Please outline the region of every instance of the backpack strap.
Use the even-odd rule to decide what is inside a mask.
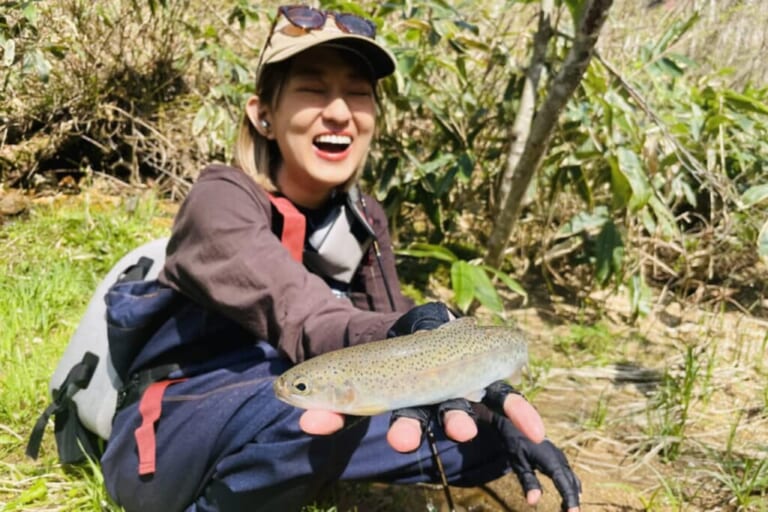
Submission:
[[[154,474],[156,467],[156,438],[154,425],[160,417],[162,412],[162,402],[165,391],[169,385],[187,380],[186,378],[157,381],[153,383],[145,390],[139,403],[139,410],[142,420],[141,425],[135,429],[134,436],[136,441],[139,461],[138,468],[138,475],[143,476]]]
[[[81,361],[72,367],[59,388],[54,392],[52,402],[39,417],[32,430],[26,450],[26,454],[33,459],[37,458],[45,429],[48,421],[52,415],[56,414],[58,419],[58,414],[69,412],[66,416],[66,424],[56,424],[56,433],[73,427],[69,422],[77,422],[76,407],[74,410],[75,414],[71,414],[74,403],[71,398],[80,390],[85,388],[89,385],[100,358],[91,352],[86,352]],[[59,446],[59,458],[64,462],[81,457],[79,446],[66,446]],[[75,453],[68,453],[74,448]]]
[[[149,272],[155,260],[144,256],[141,256],[137,262],[126,269],[115,282],[119,283],[131,281],[143,281]]]
[[[280,235],[281,242],[291,255],[294,260],[301,263],[303,259],[303,252],[306,229],[306,218],[287,198],[280,196],[275,196],[268,193],[269,200],[278,212],[282,215],[283,219],[282,231]]]

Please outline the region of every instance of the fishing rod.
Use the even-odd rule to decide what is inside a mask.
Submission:
[[[433,459],[438,469],[443,489],[448,506],[450,512],[456,512],[450,489],[441,459],[437,449],[436,440],[433,432],[431,426],[427,425],[426,428],[426,435]]]

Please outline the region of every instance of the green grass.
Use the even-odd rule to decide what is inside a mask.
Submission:
[[[100,472],[93,466],[64,470],[58,465],[52,429],[49,425],[39,459],[34,462],[23,455],[32,424],[48,403],[48,380],[99,280],[122,255],[143,242],[168,234],[172,216],[150,192],[121,202],[90,191],[76,198],[61,198],[50,203],[34,205],[24,217],[6,222],[0,233],[0,353],[0,476],[0,508],[5,511],[28,510],[112,510],[104,492]]]

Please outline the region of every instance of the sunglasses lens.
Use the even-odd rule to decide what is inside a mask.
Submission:
[[[323,12],[313,8],[305,6],[284,6],[280,8],[280,12],[287,18],[289,22],[298,27],[308,30],[313,30],[322,28],[324,26],[326,17]]]
[[[343,30],[349,33],[360,35],[374,39],[376,31],[375,26],[371,21],[353,14],[339,13],[334,15],[338,26]]]

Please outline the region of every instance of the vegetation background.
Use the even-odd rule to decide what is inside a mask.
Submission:
[[[498,215],[500,183],[513,142],[512,131],[532,53],[541,1],[475,1],[401,0],[383,3],[364,0],[357,3],[323,1],[322,6],[372,15],[399,61],[398,74],[384,83],[381,135],[366,173],[366,184],[388,207],[407,288],[418,300],[436,296],[487,319],[520,322],[532,335],[533,358],[527,392],[545,417],[552,438],[565,448],[584,483],[587,508],[603,510],[768,510],[767,266],[768,250],[768,72],[761,59],[768,45],[768,5],[760,0],[615,0],[587,73],[559,120],[549,150],[528,191],[500,268],[484,264],[488,239]],[[48,378],[100,276],[131,246],[168,232],[174,209],[205,162],[228,161],[241,106],[252,89],[253,67],[278,2],[170,0],[12,0],[0,4],[0,266],[0,454],[0,503],[4,510],[116,510],[102,491],[98,467],[59,468],[50,438],[38,463],[23,458],[24,443],[38,413],[45,407]],[[424,509],[440,500],[431,490],[348,486],[334,491],[326,507],[380,510]],[[568,2],[555,2],[554,33],[545,50],[541,98],[572,43],[574,26]],[[500,510],[517,505],[517,482],[504,480],[480,493],[459,493],[474,510]],[[544,507],[558,507],[550,487]]]

